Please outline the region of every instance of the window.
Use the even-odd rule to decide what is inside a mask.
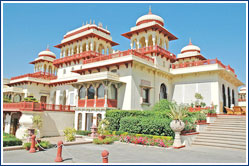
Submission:
[[[114,70],[110,70],[112,71],[110,72],[117,73],[117,69],[112,69]]]
[[[84,99],[85,97],[85,91],[86,93],[85,89],[86,90],[84,86],[83,85],[80,89],[79,94],[79,99]]]
[[[149,103],[149,88],[143,88],[142,91],[143,102],[145,103]]]
[[[87,97],[88,95],[88,99],[94,99],[95,94],[95,90],[93,86],[92,85],[89,87],[87,93],[88,91]]]
[[[159,95],[160,100],[165,99],[167,99],[167,89],[165,85],[166,84],[161,84],[160,89],[160,97]]]
[[[101,83],[97,90],[97,94],[98,98],[104,98],[105,93],[104,90],[105,92],[104,87]]]
[[[110,88],[110,94],[109,98],[112,99],[118,100],[117,99],[117,87],[116,89],[115,85],[112,84]]]

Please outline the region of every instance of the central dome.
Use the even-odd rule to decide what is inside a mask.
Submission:
[[[200,53],[200,48],[199,47],[192,44],[191,41],[190,41],[189,45],[186,46],[181,49],[181,53],[190,52],[192,52],[196,51]]]
[[[157,15],[153,14],[152,15],[151,9],[150,9],[148,14],[142,16],[138,18],[136,22],[136,26],[140,25],[144,23],[155,21],[161,25],[164,26],[164,19],[161,17]]]
[[[45,51],[41,51],[38,55],[39,57],[43,56],[47,56],[52,58],[56,58],[56,55],[47,48]]]

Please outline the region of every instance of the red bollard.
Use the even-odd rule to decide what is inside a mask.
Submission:
[[[104,163],[108,163],[108,159],[109,153],[107,150],[105,150],[100,154],[102,154],[103,162]]]
[[[62,162],[63,161],[61,156],[62,154],[62,146],[63,142],[62,141],[58,141],[57,146],[58,146],[57,155],[55,161],[56,162]]]
[[[35,146],[35,140],[36,136],[34,135],[32,135],[31,138],[31,144],[30,151],[28,152],[33,153],[37,152],[36,151]]]

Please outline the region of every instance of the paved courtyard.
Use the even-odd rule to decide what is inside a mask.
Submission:
[[[64,160],[64,163],[101,163],[102,161],[101,152],[104,150],[108,150],[110,154],[109,157],[109,163],[246,163],[246,151],[215,148],[199,146],[188,147],[181,149],[167,149],[156,147],[147,147],[136,145],[130,144],[126,144],[117,142],[111,145],[101,145],[87,144],[68,146],[63,147],[63,152],[62,156]],[[56,148],[41,152],[37,152],[32,154],[25,150],[5,151],[3,153],[3,163],[53,163],[56,156],[57,149]]]

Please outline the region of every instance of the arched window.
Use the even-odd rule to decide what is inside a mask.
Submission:
[[[109,99],[113,99],[117,100],[117,87],[116,89],[115,85],[112,84],[110,88],[110,92],[109,96],[110,94]]]
[[[223,102],[223,112],[226,113],[226,109],[225,108],[226,104],[226,100],[225,87],[223,83],[222,88]]]
[[[227,90],[228,96],[228,106],[230,109],[231,105],[231,100],[230,93],[230,89],[229,86]]]
[[[79,91],[79,99],[84,99],[85,98],[85,94],[86,90],[85,92],[85,88],[86,87],[82,86]]]
[[[100,98],[104,98],[105,92],[104,93],[105,89],[104,91],[104,86],[101,84],[100,84],[97,90],[97,97]]]
[[[234,90],[232,90],[232,104],[235,105],[235,97]]]
[[[94,99],[95,94],[95,90],[93,86],[91,85],[88,89],[87,93],[88,92],[87,94],[88,98],[89,99]]]
[[[160,100],[163,99],[167,99],[167,89],[165,85],[166,84],[161,84],[160,89]]]
[[[13,101],[16,102],[21,102],[21,97],[18,93],[16,96],[15,94]]]

